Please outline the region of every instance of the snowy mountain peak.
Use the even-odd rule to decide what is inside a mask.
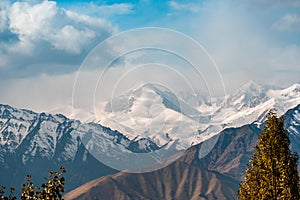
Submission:
[[[300,84],[298,83],[297,83],[285,89],[279,90],[269,90],[268,95],[272,97],[279,98],[291,98],[289,99],[299,98],[300,96]]]
[[[6,105],[0,104],[0,115],[2,118],[11,119],[11,118],[15,119],[32,120],[37,116],[37,113],[34,112],[30,110],[24,109],[16,109],[8,105]]]
[[[226,103],[226,107],[232,107],[236,109],[236,111],[240,111],[246,109],[250,107],[254,107],[260,104],[266,100],[267,98],[266,92],[267,88],[255,83],[256,82],[250,81],[240,87],[239,91],[238,89],[234,94],[228,96]]]
[[[271,89],[250,82],[242,87],[239,91],[229,96],[229,100],[223,104],[206,104],[207,107],[211,106],[210,112],[202,112],[203,107],[194,107],[163,86],[152,84],[146,84],[116,97],[109,102],[101,102],[103,106],[93,121],[99,123],[84,123],[66,118],[62,115],[55,115],[44,113],[36,113],[28,110],[16,109],[6,105],[0,105],[0,164],[5,162],[6,156],[14,152],[22,152],[19,159],[25,164],[34,162],[37,158],[49,160],[73,162],[78,154],[80,146],[90,152],[95,152],[105,160],[111,160],[108,158],[124,158],[124,154],[151,152],[163,148],[175,150],[183,150],[201,142],[206,141],[226,128],[237,127],[253,123],[259,124],[263,122],[267,112],[271,109],[275,109],[280,115],[300,104],[299,83],[282,90]],[[299,124],[299,111],[290,115],[294,118],[290,123]],[[207,144],[208,151],[215,144]],[[300,135],[295,130],[292,135]],[[85,157],[79,157],[84,161]]]
[[[63,161],[73,162],[78,153],[83,146],[90,152],[101,152],[101,156],[113,157],[117,158],[122,156],[124,152],[128,154],[133,153],[143,153],[157,150],[158,146],[152,141],[146,138],[142,138],[132,141],[119,132],[103,126],[99,124],[91,123],[85,124],[81,123],[77,120],[71,120],[60,114],[55,115],[44,113],[35,113],[31,111],[14,108],[0,104],[0,164],[5,162],[5,155],[12,153],[22,152],[20,155],[23,164],[32,163],[39,159],[54,160],[58,162]]]
[[[94,115],[90,122],[95,122],[123,134],[128,141],[137,142],[146,139],[152,142],[159,147],[167,144],[171,141],[178,141],[178,149],[183,149],[187,148],[192,144],[196,144],[209,138],[226,128],[231,127],[237,127],[255,122],[262,122],[266,114],[269,110],[274,109],[280,114],[284,113],[288,110],[300,104],[300,84],[295,84],[288,88],[282,90],[261,86],[251,81],[240,88],[240,90],[229,96],[224,104],[214,102],[214,103],[197,106],[188,103],[188,97],[195,97],[194,94],[186,95],[187,98],[183,100],[180,96],[175,94],[170,90],[160,85],[152,84],[145,84],[140,86],[112,99],[110,102],[101,102],[101,107],[97,107],[98,115]],[[0,144],[10,151],[19,147],[31,132],[34,143],[27,144],[28,154],[34,154],[34,152],[43,152],[43,149],[51,149],[49,156],[53,156],[57,145],[62,137],[63,127],[67,127],[71,130],[76,130],[71,137],[74,143],[70,145],[69,152],[75,151],[77,143],[76,137],[91,127],[86,125],[80,125],[80,121],[70,120],[62,115],[54,115],[43,113],[39,114],[28,110],[15,109],[6,105],[0,105],[0,128],[2,133]],[[73,154],[66,153],[64,154],[71,158]],[[52,143],[47,147],[45,140],[49,140],[47,144]],[[44,135],[47,132],[50,137]],[[42,147],[36,150],[36,146]],[[125,144],[125,149],[129,146]]]
[[[154,92],[158,94],[160,94],[164,92],[170,92],[170,90],[162,85],[153,83],[144,83],[146,84],[142,84],[137,88],[133,90],[133,93],[143,91],[149,91]]]
[[[262,86],[251,80],[249,81],[243,85],[242,85],[238,91],[239,92],[255,92],[260,91],[264,88]]]
[[[198,95],[183,93],[184,99],[181,94],[177,95],[160,85],[152,84],[145,84],[118,97],[116,97],[106,104],[104,111],[99,116],[99,121],[105,125],[121,132],[130,138],[150,138],[159,145],[165,144],[169,138],[174,140],[179,139],[186,147],[192,144],[198,143],[218,133],[225,128],[230,127],[237,127],[257,121],[260,122],[264,120],[267,112],[272,109],[276,111],[281,115],[290,109],[300,104],[300,99],[299,84],[295,84],[289,88],[283,89],[275,89],[268,86],[263,86],[251,81],[250,81],[239,88],[239,90],[228,96],[225,102],[216,100],[208,104],[204,103],[198,106],[194,104],[189,104],[189,98],[194,98]]]

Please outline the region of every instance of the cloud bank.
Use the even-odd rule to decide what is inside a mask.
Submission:
[[[52,1],[45,1],[35,4],[31,4],[27,2],[16,2],[11,5],[2,3],[0,12],[1,18],[0,24],[1,36],[0,56],[1,60],[0,65],[0,76],[3,78],[18,76],[23,77],[44,73],[49,74],[56,74],[76,70],[78,64],[96,44],[115,33],[117,29],[111,25],[109,21],[103,19],[80,14],[58,7],[56,3]]]
[[[225,0],[193,0],[188,2],[183,0],[161,1],[110,1],[106,4],[102,1],[93,2],[81,1],[76,3],[67,1],[42,1],[38,0],[14,1],[5,1],[1,0],[0,6],[0,102],[19,107],[24,107],[38,111],[44,111],[61,107],[71,102],[73,85],[77,70],[86,57],[95,46],[111,36],[132,28],[141,28],[145,26],[154,26],[173,29],[183,32],[197,40],[210,54],[218,66],[224,80],[227,91],[231,92],[247,81],[252,80],[259,83],[285,87],[299,81],[300,73],[300,40],[299,36],[300,18],[299,8],[300,4],[298,0],[250,0],[237,1]],[[181,65],[181,69],[188,74],[187,68],[175,59],[160,53],[154,55],[146,51],[145,55],[132,54],[124,58],[119,59],[110,72],[112,77],[125,75],[128,66],[134,66],[152,61],[148,56],[155,61],[171,66]],[[146,74],[141,71],[135,71],[136,77],[126,76],[129,82],[133,84],[144,76],[149,79],[158,77],[162,79],[166,76],[166,80],[171,81],[172,77],[149,69]],[[110,58],[112,52],[128,44],[138,43],[140,37],[136,37],[129,40],[125,39],[116,44],[107,45],[100,60]],[[88,81],[98,79],[99,67],[95,65],[84,72]],[[162,35],[148,35],[143,32],[142,38],[144,37],[152,42],[167,41]],[[170,43],[175,46],[183,47],[185,43],[180,43],[177,39],[173,39]],[[193,48],[181,50],[197,54]],[[93,90],[95,86],[87,83],[88,90]],[[80,93],[85,96],[86,87]],[[125,81],[121,85],[125,87]],[[198,83],[197,79],[194,84]]]
[[[287,14],[282,17],[276,22],[274,23],[272,27],[278,30],[283,31],[300,31],[300,15],[296,14]]]

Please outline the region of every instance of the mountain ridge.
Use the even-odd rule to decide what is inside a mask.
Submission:
[[[244,177],[246,165],[252,153],[260,133],[264,125],[260,126],[254,123],[237,128],[229,128],[222,131],[217,139],[218,140],[210,152],[204,157],[200,156],[202,148],[206,145],[203,143],[190,147],[180,158],[170,165],[157,171],[141,174],[132,174],[121,172],[111,176],[101,177],[83,185],[68,193],[64,196],[66,200],[77,200],[94,198],[97,199],[177,199],[236,199],[236,195],[240,180]],[[288,130],[290,125],[294,126],[294,120],[299,120],[300,104],[294,108],[290,109],[285,115],[285,126]],[[292,145],[300,143],[300,127],[298,123],[293,132],[290,135]],[[172,173],[170,181],[160,177],[169,176],[162,172]],[[168,188],[167,196],[163,188]],[[179,184],[176,180],[181,180]],[[298,149],[297,153],[300,153]],[[197,182],[194,186],[195,181]]]
[[[61,114],[57,114],[37,113],[27,109],[17,109],[10,106],[0,104],[0,183],[8,186],[15,186],[23,180],[27,173],[32,173],[33,176],[45,173],[42,169],[57,168],[62,164],[66,166],[70,173],[76,173],[75,176],[67,175],[69,182],[66,186],[66,192],[92,179],[110,174],[114,174],[123,169],[126,165],[118,170],[107,163],[99,161],[99,157],[96,157],[91,150],[95,149],[106,158],[113,155],[113,157],[125,159],[124,153],[134,154],[154,152],[154,154],[161,148],[158,142],[160,138],[138,137],[131,139],[121,132],[112,129],[97,123],[82,123],[78,120],[70,119]],[[240,163],[246,161],[250,154],[248,150],[242,150],[243,156],[232,158],[228,156],[230,151],[222,148],[218,153],[214,147],[221,140],[227,141],[219,133],[225,130],[225,134],[234,133],[234,127],[239,124],[233,124],[231,128],[223,124],[219,124],[215,123],[210,125],[204,132],[197,131],[193,137],[201,136],[201,141],[203,141],[199,147],[199,159],[206,163],[204,170],[212,170],[227,175],[228,173],[235,177],[239,177],[243,169],[237,167]],[[273,100],[273,103],[267,105],[263,104],[253,107],[248,107],[240,113],[234,108],[226,117],[231,113],[235,113],[234,118],[242,121],[245,125],[250,124],[253,129],[257,130],[261,128],[267,112],[277,101]],[[278,98],[277,103],[283,103],[282,111],[295,104],[300,105],[300,85],[296,84],[291,87],[279,92],[273,91],[270,95]],[[298,139],[299,133],[300,116],[299,105],[294,111],[287,111],[290,121],[286,123],[289,131],[293,133],[291,138],[292,144],[292,149],[299,152],[300,143]],[[177,141],[168,134],[162,133],[165,138],[164,147],[167,149],[172,146],[177,148]],[[186,146],[180,144],[183,150],[198,143],[192,143],[192,141],[187,140]],[[181,132],[179,139],[184,139],[191,136],[185,132]],[[233,149],[245,144],[237,142],[231,144]],[[250,121],[245,120],[247,112],[252,113]],[[253,112],[251,111],[259,108],[263,108],[263,112]],[[88,139],[82,140],[84,135],[91,135]],[[248,138],[250,142],[255,140],[252,133],[253,138]],[[243,140],[238,137],[233,140]],[[222,150],[228,153],[221,154]],[[210,158],[213,162],[204,159]],[[215,136],[209,133],[216,133]],[[158,98],[158,102],[163,101]],[[228,111],[226,109],[220,113]],[[247,131],[251,133],[251,128]],[[250,148],[249,144],[245,146]],[[40,178],[35,181],[41,181]]]
[[[179,94],[177,95],[166,89],[162,89],[150,84],[143,85],[120,96],[115,97],[109,102],[100,104],[110,108],[105,110],[101,106],[95,110],[101,110],[94,117],[92,121],[99,122],[105,125],[121,132],[129,138],[139,138],[148,137],[152,140],[159,146],[161,146],[168,142],[166,134],[173,140],[180,139],[181,149],[186,149],[192,144],[196,144],[208,139],[226,128],[243,126],[243,125],[261,121],[270,110],[274,110],[281,114],[294,107],[300,103],[300,84],[296,83],[289,87],[284,89],[279,89],[268,86],[263,86],[250,81],[232,94],[226,96],[223,100],[210,97],[210,100],[200,101],[198,106],[187,102],[192,102],[194,98],[200,98],[198,94]],[[130,106],[123,109],[117,105],[121,97],[123,103],[119,104]],[[114,109],[114,104],[118,107]],[[183,137],[182,132],[185,133]]]
[[[100,136],[102,143],[96,143],[101,141],[95,141],[95,144],[102,148],[105,154],[108,145],[117,149],[123,149],[130,152],[147,152],[155,150],[158,148],[154,143],[146,139],[143,142],[130,140],[120,133],[109,128],[96,124],[91,123],[87,124],[82,124],[77,120],[71,120],[60,114],[56,115],[41,113],[39,114],[29,110],[23,109],[19,110],[7,105],[0,105],[0,173],[0,183],[7,186],[19,187],[28,173],[32,173],[33,177],[38,177],[35,181],[39,182],[43,180],[42,174],[47,173],[47,170],[59,168],[60,165],[65,165],[69,172],[78,174],[74,176],[67,173],[66,178],[70,180],[66,187],[67,191],[87,181],[102,175],[105,175],[117,172],[118,171],[105,165],[95,158],[93,156],[82,142],[81,137],[90,131]],[[122,152],[115,151],[116,156],[122,156]],[[85,169],[91,169],[86,173]],[[101,144],[107,144],[105,147]],[[95,169],[101,169],[100,171]]]

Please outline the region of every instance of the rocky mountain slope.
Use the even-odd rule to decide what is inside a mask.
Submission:
[[[66,186],[67,191],[85,182],[97,177],[117,172],[117,170],[108,167],[92,156],[87,146],[82,142],[85,136],[89,133],[94,133],[91,135],[97,135],[98,140],[93,141],[94,147],[101,151],[102,155],[121,157],[123,154],[120,150],[124,152],[143,153],[159,149],[154,143],[146,139],[132,141],[117,131],[93,123],[83,124],[76,120],[71,120],[61,115],[54,115],[43,113],[39,114],[28,110],[18,109],[13,108],[7,105],[0,105],[0,185],[20,187],[23,182],[26,174],[32,174],[34,181],[38,182],[42,181],[44,176],[47,176],[48,170],[53,170],[58,169],[60,165],[64,165],[68,170],[66,177],[69,180]],[[118,149],[112,153],[111,149]]]
[[[256,143],[263,126],[263,124],[252,123],[252,124],[243,126],[239,128],[228,128],[221,132],[216,143],[210,152],[204,157],[200,156],[203,150],[209,142],[196,145],[188,149],[181,158],[165,168],[150,173],[134,174],[121,172],[111,176],[105,176],[85,184],[65,195],[65,199],[69,200],[74,199],[80,200],[85,199],[151,199],[232,199],[236,199],[236,194],[240,180],[244,177],[246,165],[253,152],[253,148]],[[289,130],[293,149],[299,154],[300,130],[299,122],[300,104],[296,107],[288,111],[285,115],[286,129]],[[214,138],[209,139],[214,141]]]
[[[144,200],[167,199],[181,200],[186,199],[196,200],[213,199],[235,199],[236,180],[221,174],[202,169],[196,166],[190,165],[184,162],[176,161],[167,167],[150,173],[132,174],[122,172],[114,175],[102,177],[91,182],[87,183],[64,196],[64,200],[79,199],[107,199],[130,200]]]

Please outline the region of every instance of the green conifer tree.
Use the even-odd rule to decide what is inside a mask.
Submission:
[[[270,112],[267,118],[267,123],[260,136],[257,144],[254,150],[254,155],[251,157],[247,166],[245,179],[240,183],[240,187],[238,193],[238,199],[243,200],[300,200],[300,188],[299,175],[297,170],[298,154],[290,152],[290,141],[288,136],[288,132],[284,129],[284,121],[283,117],[279,117],[274,113]]]

